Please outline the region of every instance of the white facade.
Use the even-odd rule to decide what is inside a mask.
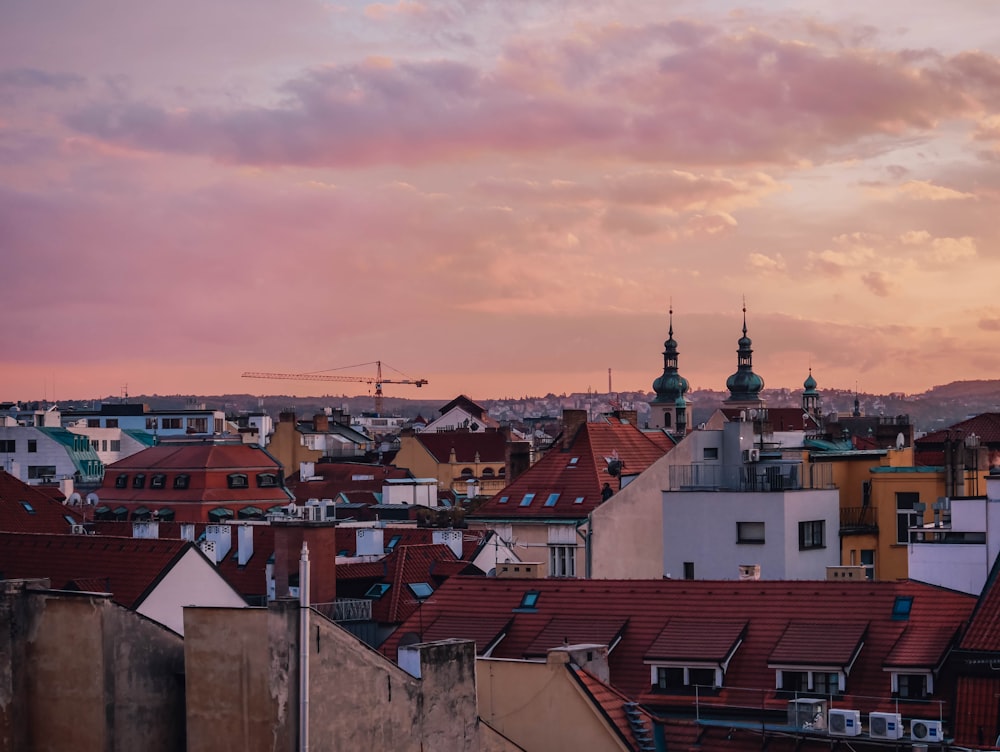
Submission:
[[[184,632],[183,607],[188,606],[247,608],[247,602],[239,595],[198,550],[192,547],[174,564],[136,609],[137,612],[159,623],[183,637]]]
[[[467,429],[472,432],[479,433],[485,432],[488,427],[497,425],[496,421],[477,418],[460,406],[455,406],[437,418],[426,424],[420,431],[430,433],[452,431],[460,429]]]
[[[64,412],[62,416],[62,426],[67,427],[114,428],[142,431],[158,436],[181,436],[191,434],[221,434],[230,431],[224,411],[205,408],[173,411],[146,411],[143,405],[132,404],[102,405],[100,410],[90,411]]]
[[[741,567],[758,565],[760,579],[775,580],[825,579],[827,567],[839,564],[839,491],[832,490],[758,491],[663,491],[663,575],[676,579],[684,578],[732,580],[740,577]],[[808,525],[812,539],[805,548],[800,543],[800,523]],[[816,530],[821,530],[822,545],[815,545]]]
[[[92,428],[77,426],[71,426],[66,429],[71,433],[86,437],[95,453],[105,466],[126,458],[146,448],[151,444],[141,442],[119,428]]]
[[[908,549],[908,572],[911,579],[976,595],[981,593],[993,565],[1000,553],[1000,474],[991,474],[986,481],[987,498],[950,499],[947,503],[950,508],[950,520],[944,509],[939,520],[912,534]]]
[[[0,425],[0,459],[3,469],[23,482],[32,485],[75,478],[84,483],[99,483],[104,470],[96,453],[92,452],[89,441],[84,437],[76,437],[60,428],[42,428],[24,425]],[[71,453],[85,465],[79,468]],[[61,435],[64,441],[57,440],[56,435]]]
[[[382,498],[382,504],[407,504],[434,507],[438,507],[438,499],[437,495],[438,485],[437,478],[416,478],[414,479],[387,479],[383,485]]]

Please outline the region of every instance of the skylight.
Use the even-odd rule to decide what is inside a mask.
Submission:
[[[536,590],[531,590],[525,592],[520,603],[519,608],[526,609],[532,609],[536,608],[537,603],[540,593]]]
[[[913,596],[897,596],[893,604],[892,617],[893,620],[908,620],[912,608]]]
[[[433,594],[433,590],[429,584],[425,582],[419,582],[415,583],[409,583],[407,586],[418,600],[422,601],[428,598]]]
[[[585,496],[580,496],[575,499],[574,503],[577,504],[582,504],[584,500]]]
[[[25,501],[20,501],[21,505],[27,513],[33,515],[37,513],[31,504]]]
[[[569,459],[569,461],[567,467],[571,468],[577,466],[578,460],[579,462],[579,457],[573,457]]]
[[[525,507],[529,506],[535,497],[535,493],[526,493],[520,503],[520,507]]]
[[[544,506],[549,507],[555,506],[556,503],[560,496],[560,493],[551,493],[548,497],[544,505]]]
[[[401,535],[394,535],[389,542],[385,547],[385,552],[388,553],[392,551],[396,547],[400,541],[402,537]]]
[[[503,496],[499,498],[498,503],[501,504],[505,504],[508,502],[509,498],[508,496]]]
[[[390,584],[380,583],[376,583],[369,588],[365,593],[365,597],[376,599],[380,599],[390,588]]]

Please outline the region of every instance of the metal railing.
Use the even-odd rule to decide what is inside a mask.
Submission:
[[[835,489],[831,463],[763,462],[752,462],[739,465],[698,464],[674,466],[669,469],[669,491],[715,491],[774,492],[813,489]]]
[[[844,507],[840,509],[840,527],[841,531],[853,531],[876,532],[878,529],[877,519],[878,521],[877,507],[870,505],[866,505],[858,507]]]

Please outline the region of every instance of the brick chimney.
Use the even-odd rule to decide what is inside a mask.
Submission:
[[[579,430],[587,421],[587,411],[576,409],[564,409],[562,422],[563,424],[563,431],[562,448],[567,451],[571,446]]]
[[[313,419],[313,427],[316,432],[328,432],[330,420],[328,415],[320,413],[315,415]]]
[[[311,564],[310,585],[310,598],[312,603],[332,603],[336,597],[336,584],[335,565],[336,551],[335,522],[312,522],[293,520],[273,523],[274,533],[274,569],[275,593],[277,598],[287,596],[290,579],[298,580],[298,563],[303,541],[308,544]]]
[[[294,411],[290,410],[286,410],[279,413],[279,422],[286,422],[294,424],[296,420],[296,415]]]

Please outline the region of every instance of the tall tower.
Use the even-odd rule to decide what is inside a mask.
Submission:
[[[671,433],[685,434],[690,416],[690,402],[684,395],[689,389],[688,381],[678,373],[678,356],[677,343],[673,338],[672,315],[672,305],[669,310],[669,337],[664,344],[664,363],[663,374],[654,380],[652,387],[656,396],[650,404],[650,428],[664,429]]]
[[[813,378],[810,367],[808,377],[803,384],[804,390],[802,396],[802,408],[804,412],[812,416],[819,422],[821,419],[820,394],[817,390],[817,381]]]
[[[728,378],[726,384],[731,395],[723,403],[728,407],[743,407],[758,408],[764,406],[759,394],[764,386],[764,380],[752,371],[752,340],[747,336],[746,309],[744,302],[743,311],[743,323],[742,336],[738,341],[738,370]]]

